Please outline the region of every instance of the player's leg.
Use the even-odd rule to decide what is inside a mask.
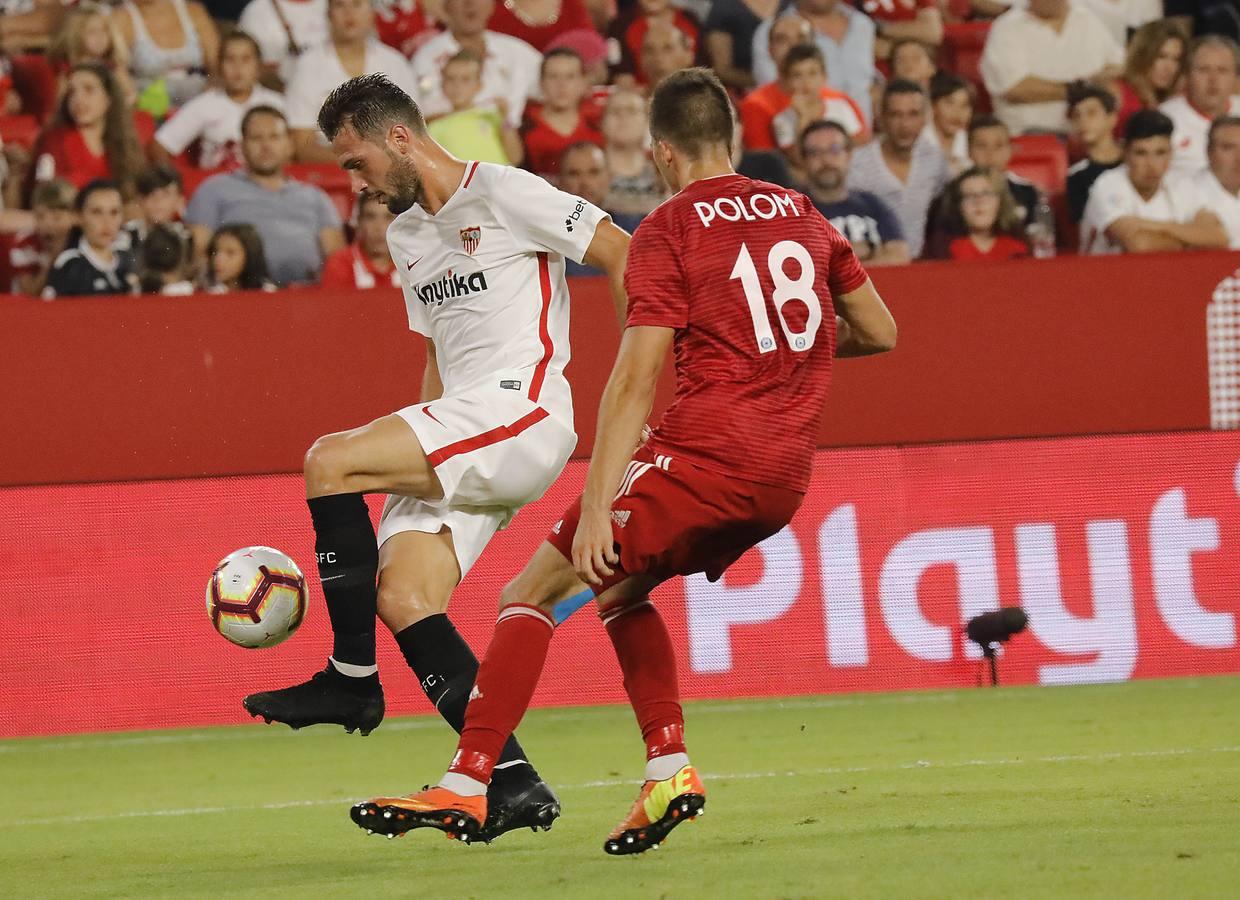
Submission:
[[[478,659],[450,621],[447,611],[450,598],[461,577],[452,531],[445,526],[437,533],[402,531],[389,536],[381,546],[378,597],[378,615],[395,637],[398,646],[434,708],[459,733],[464,726],[466,706],[478,672]],[[488,816],[481,837],[487,841],[517,827],[548,829],[559,814],[559,801],[530,764],[515,736],[510,736],[502,749],[488,792]]]
[[[382,833],[402,833],[416,827],[435,827],[468,842],[479,838],[488,814],[487,789],[505,746],[529,704],[540,676],[554,628],[554,606],[580,593],[585,587],[562,554],[544,543],[518,577],[504,589],[501,611],[465,713],[465,726],[452,764],[440,785],[407,797],[379,798],[353,807],[352,817],[359,826]]]
[[[375,657],[376,580],[379,563],[378,545],[364,494],[372,490],[430,498],[442,497],[442,488],[416,434],[400,416],[390,414],[358,429],[320,437],[306,454],[304,467],[307,501],[315,531],[315,548],[321,584],[333,632],[333,651],[325,669],[308,681],[288,688],[249,695],[243,702],[250,714],[286,723],[295,728],[322,723],[340,724],[366,734],[381,722],[385,708]]]

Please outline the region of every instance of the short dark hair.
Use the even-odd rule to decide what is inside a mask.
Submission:
[[[251,121],[258,116],[268,116],[276,118],[287,126],[287,119],[284,113],[276,107],[264,104],[252,107],[244,115],[241,122],[240,133],[243,139],[245,138]]]
[[[146,197],[158,190],[168,187],[175,186],[179,192],[183,192],[183,180],[181,174],[173,167],[166,164],[158,164],[149,166],[140,172],[135,180],[135,186],[137,193],[140,197]]]
[[[187,256],[187,247],[181,236],[171,227],[164,224],[153,226],[142,243],[141,250],[144,270],[141,279],[141,286],[144,293],[158,293],[163,286],[162,276],[182,272]]]
[[[734,127],[731,101],[723,85],[711,70],[700,66],[676,71],[665,77],[655,88],[650,104],[650,132],[653,139],[665,141],[691,157],[699,157],[707,147],[721,145],[731,153]]]
[[[238,28],[233,28],[223,34],[220,40],[219,49],[219,59],[222,60],[224,52],[228,44],[236,42],[246,43],[251,46],[260,63],[262,62],[262,54],[261,47],[256,38],[247,32]]]
[[[545,75],[547,64],[554,59],[572,59],[578,61],[584,73],[585,65],[584,59],[580,53],[570,47],[563,46],[550,49],[544,56],[540,65],[540,78]]]
[[[1002,128],[1004,132],[1010,136],[1010,131],[1005,123],[993,114],[981,114],[973,117],[970,122],[967,129],[968,140],[971,142],[976,132],[982,130],[992,128]]]
[[[116,180],[99,178],[91,181],[81,188],[74,201],[74,207],[77,212],[82,212],[88,200],[93,194],[108,191],[114,191],[123,196],[120,184]]]
[[[1148,109],[1142,109],[1132,114],[1127,123],[1124,136],[1126,144],[1130,144],[1136,141],[1156,137],[1165,137],[1170,138],[1174,130],[1174,124],[1168,116],[1158,110]]]
[[[76,189],[72,183],[63,178],[57,178],[37,184],[32,193],[31,208],[40,207],[53,210],[69,211],[75,209]]]
[[[882,94],[881,109],[885,110],[889,100],[893,96],[903,94],[916,94],[924,98],[926,93],[922,86],[908,79],[895,79],[888,83]]]
[[[214,256],[219,238],[223,235],[232,236],[242,246],[246,260],[238,280],[238,288],[244,290],[259,290],[264,288],[268,281],[268,271],[262,239],[257,230],[251,223],[226,223],[218,228],[211,237],[207,248],[208,270],[208,281],[214,281],[214,273],[210,266],[210,259]]]
[[[1087,100],[1092,99],[1098,100],[1109,115],[1117,111],[1118,105],[1115,95],[1109,90],[1101,86],[1082,81],[1077,81],[1069,84],[1067,88],[1067,109],[1070,114],[1079,105]]]
[[[971,102],[974,97],[974,90],[970,82],[958,75],[940,70],[931,78],[929,90],[930,99],[932,103],[963,90],[969,93]]]
[[[561,153],[559,159],[561,167],[570,154],[584,150],[582,149],[603,151],[598,145],[589,141],[577,141],[566,147]]]
[[[1222,115],[1212,121],[1208,134],[1208,138],[1207,149],[1212,149],[1216,138],[1217,132],[1226,127],[1240,126],[1240,116],[1226,115]]]
[[[825,72],[827,68],[826,60],[820,48],[815,43],[805,43],[803,44],[796,44],[789,48],[779,66],[779,73],[786,76],[794,65],[811,60],[816,61],[820,64]]]
[[[426,123],[416,102],[402,89],[381,73],[375,73],[352,78],[333,90],[321,108],[318,117],[319,128],[329,141],[333,140],[345,126],[351,127],[360,137],[373,138],[385,133],[392,123],[399,121],[418,134],[426,133]]]
[[[839,122],[833,120],[819,119],[808,125],[802,132],[798,141],[798,147],[803,157],[807,141],[812,135],[824,131],[837,131],[844,139],[846,147],[851,153],[854,146],[853,138]]]

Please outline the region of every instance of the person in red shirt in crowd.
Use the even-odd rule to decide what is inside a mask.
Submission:
[[[359,194],[355,239],[352,244],[333,253],[325,261],[320,280],[321,286],[342,289],[372,289],[378,287],[400,287],[399,276],[391,258],[386,237],[388,227],[395,218],[386,205],[367,192]]]
[[[947,244],[947,258],[959,261],[1003,260],[1029,256],[1027,243],[1015,236],[1020,226],[1020,218],[1016,211],[1013,198],[1003,175],[990,170],[974,167],[957,176],[949,185],[945,193],[944,206],[945,224],[950,233],[958,235]]]
[[[827,86],[826,62],[820,49],[812,43],[794,45],[779,62],[780,80],[752,91],[739,106],[743,129],[743,145],[750,151],[780,149],[794,158],[798,156],[796,145],[802,131],[811,123],[824,119],[837,122],[843,127],[855,145],[865,143],[869,136],[868,125],[861,111],[850,97]]]
[[[887,60],[894,42],[911,39],[936,48],[942,41],[944,32],[943,17],[936,0],[853,0],[853,5],[871,17],[876,24],[875,59]]]
[[[572,50],[561,48],[548,52],[542,64],[540,84],[543,97],[542,106],[528,109],[523,139],[526,151],[526,164],[530,171],[552,178],[558,174],[561,156],[568,147],[583,141],[603,146],[603,135],[588,122],[582,107],[589,91],[581,58]]]
[[[77,191],[74,185],[63,179],[55,179],[36,186],[32,200],[34,223],[33,229],[18,234],[10,251],[10,267],[13,274],[11,289],[14,293],[36,296],[40,295],[53,262],[67,246],[68,237],[76,221],[75,202]]]
[[[1188,37],[1180,25],[1172,20],[1162,19],[1145,24],[1136,30],[1128,46],[1123,76],[1113,86],[1119,105],[1117,122],[1114,133],[1117,138],[1122,137],[1128,120],[1139,109],[1155,109],[1180,91],[1185,74]]]
[[[109,179],[117,183],[127,198],[132,196],[135,178],[144,161],[142,147],[152,137],[153,127],[150,118],[143,116],[144,128],[141,142],[135,126],[135,119],[126,104],[118,84],[108,69],[99,63],[81,63],[70,70],[64,96],[50,123],[37,140],[32,154],[34,161],[28,177],[27,197],[35,185],[59,177],[67,178],[78,190],[94,180]]]
[[[558,37],[568,32],[583,29],[593,30],[594,25],[584,0],[504,0],[496,5],[487,25],[489,30],[510,35],[526,42],[540,52],[545,53],[550,43]]]
[[[375,34],[381,42],[401,52],[407,57],[411,57],[420,44],[424,36],[434,35],[433,24],[420,0],[372,0],[375,16]]]
[[[628,75],[634,77],[638,83],[653,86],[656,80],[649,77],[641,58],[645,35],[652,25],[661,24],[673,26],[685,35],[692,56],[696,57],[699,52],[700,23],[694,15],[671,4],[670,0],[639,0],[630,10],[617,18],[606,32],[609,39],[613,75]]]

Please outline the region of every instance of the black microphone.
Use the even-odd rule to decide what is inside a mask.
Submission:
[[[1008,641],[1012,635],[1019,633],[1025,629],[1028,621],[1026,613],[1020,607],[1008,607],[979,615],[969,620],[965,630],[968,638],[985,649],[995,643],[1002,643]]]

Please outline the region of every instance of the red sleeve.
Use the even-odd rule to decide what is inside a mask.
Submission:
[[[757,102],[757,98],[751,97],[740,102],[739,110],[742,126],[742,145],[749,150],[775,150],[776,146],[772,132],[772,119],[765,104]]]
[[[321,273],[320,286],[342,289],[351,289],[356,287],[352,264],[352,247],[345,247],[329,256],[325,262]]]
[[[646,325],[676,328],[687,327],[689,319],[689,295],[685,278],[680,263],[680,249],[670,237],[662,218],[654,223],[648,219],[637,231],[630,242],[624,279],[628,302],[626,327]]]

